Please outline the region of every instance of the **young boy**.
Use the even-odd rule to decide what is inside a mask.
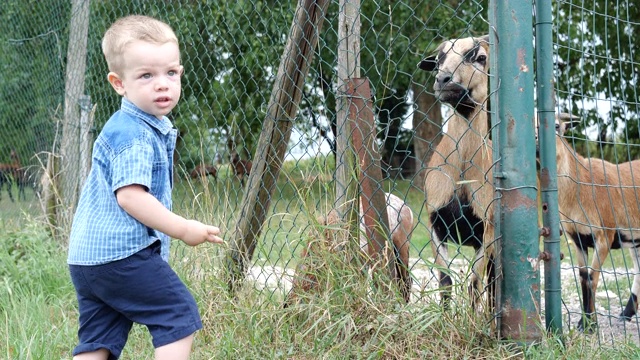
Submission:
[[[95,142],[92,157],[92,167],[82,192],[71,229],[68,262],[79,305],[79,344],[73,351],[74,359],[118,359],[134,322],[147,326],[153,338],[156,359],[187,359],[191,350],[194,333],[202,327],[197,305],[192,295],[168,264],[170,237],[177,238],[192,246],[205,242],[222,243],[219,228],[183,218],[171,212],[172,162],[177,132],[166,116],[175,106],[181,94],[181,76],[183,72],[176,35],[166,23],[144,16],[128,16],[118,20],[107,30],[102,41],[102,49],[109,67],[108,82],[122,98],[121,108],[107,122]]]

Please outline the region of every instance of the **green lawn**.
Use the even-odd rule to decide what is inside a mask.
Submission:
[[[386,293],[370,288],[358,272],[343,266],[332,267],[333,275],[327,287],[309,296],[308,302],[282,309],[282,295],[247,285],[230,294],[223,279],[224,246],[204,245],[192,249],[175,241],[172,253],[172,263],[198,300],[205,327],[196,337],[192,359],[344,359],[477,359],[525,358],[530,359],[579,359],[590,358],[625,359],[637,357],[640,349],[631,342],[620,341],[612,345],[578,333],[567,333],[562,339],[552,335],[543,337],[537,346],[519,346],[495,339],[484,316],[464,306],[445,310],[437,303],[427,299],[405,306],[390,298]],[[56,243],[47,235],[32,191],[28,190],[29,201],[11,203],[4,193],[0,202],[0,310],[3,320],[0,329],[0,359],[68,359],[76,340],[77,323],[74,292],[67,273],[65,244]],[[271,204],[271,208],[254,259],[263,264],[292,267],[314,217],[331,207],[331,163],[307,161],[295,164],[285,163]],[[176,182],[174,209],[179,213],[221,226],[227,237],[231,236],[244,189],[221,168],[219,180],[205,184],[180,179]],[[407,180],[384,184],[385,189],[407,199],[417,218],[412,244],[411,257],[431,257],[423,216],[421,190]],[[122,359],[149,359],[153,352],[149,335],[144,328],[135,325]],[[617,268],[624,265],[621,251],[615,251],[612,260]],[[462,255],[470,257],[470,249],[463,249]],[[566,256],[563,263],[568,267],[570,257]],[[569,254],[563,241],[563,253]]]

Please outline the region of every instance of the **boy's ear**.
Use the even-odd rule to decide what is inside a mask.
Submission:
[[[111,85],[114,89],[120,96],[124,96],[125,95],[125,91],[124,86],[122,80],[119,75],[114,72],[109,72],[108,76],[108,80]]]
[[[184,73],[184,66],[182,65],[180,65],[180,75],[181,77]]]

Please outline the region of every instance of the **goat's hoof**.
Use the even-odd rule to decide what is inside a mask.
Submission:
[[[583,318],[579,320],[577,327],[579,331],[583,332],[585,334],[590,335],[595,333],[597,329],[597,321],[584,317]]]
[[[632,320],[632,317],[636,314],[625,314],[624,310],[623,312],[622,311],[619,318],[621,322],[627,321],[628,322]]]

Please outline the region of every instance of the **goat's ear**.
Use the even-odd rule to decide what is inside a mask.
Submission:
[[[489,44],[490,40],[490,35],[488,34],[485,35],[478,38],[478,39],[480,42],[484,42],[488,44]]]
[[[579,119],[579,117],[575,115],[568,113],[562,112],[557,114],[557,116],[559,120],[564,121],[570,121]]]
[[[564,130],[567,130],[575,127],[579,125],[580,123],[580,117],[569,113],[566,113],[562,112],[564,113],[559,113],[557,116],[558,119],[563,122],[564,126]]]
[[[580,123],[580,121],[578,120],[570,120],[572,121],[568,121],[564,122],[565,129],[570,129],[575,127],[579,125]]]
[[[419,69],[426,71],[435,71],[437,68],[437,60],[435,55],[434,55],[427,57],[419,62],[417,66],[418,66]]]

